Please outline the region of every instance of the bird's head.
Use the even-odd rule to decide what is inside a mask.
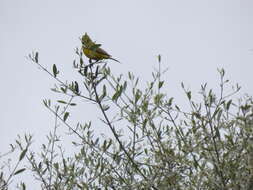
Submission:
[[[82,45],[86,46],[84,47],[89,47],[93,45],[94,43],[88,35],[86,32],[82,37],[81,42],[82,40]]]

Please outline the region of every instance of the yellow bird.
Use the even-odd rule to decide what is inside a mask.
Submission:
[[[86,34],[82,36],[82,49],[85,56],[87,57],[91,60],[100,61],[98,60],[108,59],[115,60],[113,61],[119,62],[119,61],[111,57],[111,55],[106,52],[106,51],[101,48],[100,49],[101,44],[97,44],[91,40],[87,33],[84,33]]]

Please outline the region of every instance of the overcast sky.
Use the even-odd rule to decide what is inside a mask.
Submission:
[[[242,87],[242,93],[253,94],[252,78],[253,62],[253,0],[247,0],[103,0],[76,0],[72,1],[62,0],[0,0],[0,74],[1,94],[0,125],[1,129],[0,136],[0,153],[13,141],[16,135],[28,132],[33,133],[38,142],[45,140],[44,135],[48,133],[52,125],[52,118],[50,114],[42,105],[42,98],[50,98],[52,94],[49,89],[53,86],[54,82],[51,78],[29,62],[25,57],[34,50],[39,51],[41,64],[51,69],[53,63],[58,66],[64,79],[75,80],[70,77],[76,77],[73,71],[72,62],[75,57],[74,49],[80,46],[79,37],[86,32],[99,43],[103,44],[103,48],[123,63],[110,62],[113,72],[119,74],[131,71],[140,76],[144,82],[151,79],[151,72],[157,64],[157,55],[161,53],[163,67],[170,68],[164,77],[168,84],[168,92],[177,98],[183,94],[179,84],[184,81],[187,87],[197,92],[201,83],[207,82],[212,87],[217,86],[218,78],[217,69],[222,67],[226,70],[228,78],[234,83],[238,82]]]

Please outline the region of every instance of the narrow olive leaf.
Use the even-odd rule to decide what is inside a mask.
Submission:
[[[20,161],[23,159],[27,152],[27,149],[24,149],[21,153],[19,158],[19,162]]]
[[[54,63],[53,68],[53,73],[54,77],[56,77],[58,73],[56,65]]]
[[[165,81],[160,81],[158,85],[159,90],[162,86],[163,86],[164,82]]]
[[[16,175],[20,173],[21,173],[27,169],[23,168],[18,170],[12,175]]]
[[[126,90],[127,86],[127,82],[125,81],[123,85],[123,90]]]
[[[131,81],[132,78],[132,74],[129,72],[128,71],[128,76]]]
[[[76,103],[71,103],[68,105],[72,106],[76,106]]]
[[[69,116],[69,112],[66,112],[64,115],[63,119],[64,121],[65,122]]]
[[[38,165],[38,166],[39,171],[42,167],[42,163],[41,161]]]
[[[82,67],[83,64],[83,60],[81,56],[80,58],[80,64]]]
[[[58,103],[67,104],[66,102],[62,100],[59,100],[57,101]]]
[[[47,100],[45,99],[44,98],[43,103],[46,107],[47,105]]]
[[[83,74],[86,78],[87,76],[87,74],[88,66],[85,66],[83,70]]]
[[[229,100],[226,105],[226,110],[229,110],[230,106],[232,102],[232,100]]]
[[[185,83],[181,82],[181,86],[184,90],[184,84]]]
[[[186,93],[189,100],[191,100],[191,91],[189,91]]]
[[[99,72],[99,66],[97,66],[96,69],[95,73],[95,77],[97,77]]]
[[[64,88],[62,87],[60,88],[62,92],[66,93],[67,92],[67,88],[66,87]]]
[[[158,61],[160,64],[161,60],[161,55],[159,53],[158,57]]]
[[[179,112],[180,110],[180,109],[176,104],[175,107]]]
[[[22,190],[26,190],[26,186],[25,183],[22,182],[21,184],[22,188]]]
[[[135,96],[135,103],[137,103],[141,97],[141,95],[142,95],[140,90],[137,90]]]
[[[77,68],[76,60],[73,60],[73,67],[76,68]]]
[[[103,85],[103,91],[101,96],[99,97],[99,101],[102,101],[107,94],[106,87],[107,86]]]
[[[119,95],[120,97],[123,91],[123,87],[122,84],[119,88]]]
[[[117,101],[119,96],[119,94],[117,90],[113,96],[112,95],[112,100],[115,101]]]
[[[168,106],[171,106],[174,98],[172,98],[174,97],[170,98],[168,102]]]
[[[36,63],[38,63],[38,57],[39,55],[37,51],[35,54],[35,57],[34,58]]]
[[[77,82],[75,80],[75,87],[74,85],[75,89],[75,91],[78,95],[79,91],[79,86]]]
[[[58,163],[54,163],[53,165],[56,170],[60,169],[59,168],[59,164]]]
[[[102,109],[104,110],[102,111],[107,111],[110,107],[107,105],[103,105]]]

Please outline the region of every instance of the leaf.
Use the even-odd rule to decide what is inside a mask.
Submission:
[[[163,86],[164,82],[165,81],[160,81],[158,85],[159,90],[162,86]]]
[[[107,111],[110,107],[107,105],[103,105],[102,109],[104,110],[102,111]]]
[[[83,74],[86,78],[87,76],[88,66],[85,66],[83,70]]]
[[[141,96],[142,95],[140,90],[139,89],[136,91],[135,98],[135,103],[136,103],[140,100]]]
[[[123,91],[123,86],[120,86],[118,90],[117,88],[117,90],[113,96],[112,95],[112,100],[115,101],[119,100],[118,99],[121,95]]]
[[[58,163],[54,163],[53,165],[56,170],[60,169],[59,168],[59,164]]]
[[[27,152],[27,149],[26,149],[22,151],[20,155],[19,160],[20,161],[23,159]]]
[[[56,78],[56,77],[58,73],[56,65],[54,63],[53,68],[53,74],[55,78]]]
[[[67,89],[68,88],[64,88],[62,87],[60,88],[62,92],[66,93]]]
[[[172,98],[174,97],[170,98],[168,102],[168,106],[171,106],[174,98]]]
[[[75,91],[78,95],[79,91],[79,86],[77,82],[75,80],[75,87],[74,85]]]
[[[26,190],[26,186],[25,183],[22,182],[21,184],[22,188],[22,190]]]
[[[39,170],[41,170],[42,166],[42,162],[41,161],[38,165]]]
[[[21,173],[27,169],[23,168],[18,170],[12,175],[16,175],[20,173]]]
[[[232,102],[232,100],[229,100],[226,105],[226,110],[229,110],[230,106]]]
[[[189,91],[186,93],[189,100],[191,100],[191,91]]]
[[[98,75],[99,71],[99,66],[97,66],[96,68],[95,75],[95,79]]]
[[[35,57],[34,58],[36,63],[38,63],[38,57],[39,55],[37,51],[35,54]]]
[[[181,111],[179,107],[176,105],[175,104],[175,108],[179,111]]]
[[[112,100],[115,101],[117,101],[119,97],[119,94],[117,90],[113,96],[112,95]]]
[[[82,67],[83,64],[83,60],[81,56],[80,58],[80,64]]]
[[[161,60],[161,55],[159,53],[158,57],[158,61],[160,64]]]
[[[184,84],[185,83],[181,82],[181,86],[184,90]]]
[[[56,101],[63,104],[68,104],[66,102],[62,100],[61,100]]]
[[[63,119],[64,121],[65,122],[69,116],[69,112],[66,112],[64,115]]]

